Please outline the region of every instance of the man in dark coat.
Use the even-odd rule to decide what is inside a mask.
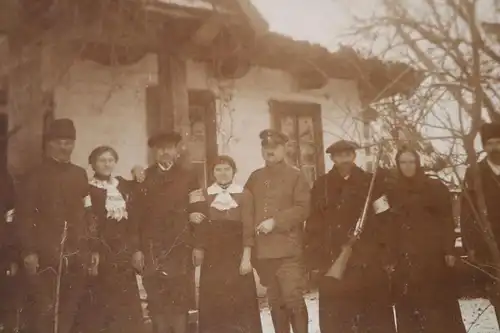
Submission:
[[[5,165],[0,166],[0,234],[0,324],[6,332],[13,332],[16,326],[17,308],[17,303],[20,280],[18,276],[18,249],[15,240],[15,234],[13,220],[15,195],[13,183],[12,179],[8,172]]]
[[[319,305],[320,327],[322,332],[375,332],[386,333],[395,332],[388,274],[387,269],[392,263],[389,241],[383,216],[389,208],[386,199],[381,190],[381,182],[376,180],[369,208],[369,214],[359,239],[354,246],[344,274],[341,280],[325,275],[340,254],[344,245],[352,234],[362,214],[372,176],[354,164],[357,145],[352,142],[342,140],[331,145],[326,151],[331,157],[334,163],[332,170],[325,175],[317,179],[313,187],[311,197],[311,212],[306,224],[306,261],[313,272],[319,275]]]
[[[45,136],[46,151],[47,155],[42,163],[27,173],[22,181],[16,206],[16,225],[19,229],[22,254],[28,282],[28,302],[27,307],[31,317],[27,319],[28,332],[53,333],[56,319],[60,333],[69,333],[74,326],[78,307],[82,298],[88,269],[96,274],[98,259],[97,255],[92,255],[92,263],[90,267],[90,231],[89,220],[90,212],[86,209],[89,205],[89,187],[85,170],[71,163],[70,159],[75,145],[76,131],[72,121],[68,119],[58,119],[53,122]],[[59,313],[55,314],[55,306],[59,306]]]
[[[295,333],[306,333],[308,329],[308,314],[303,296],[305,289],[306,280],[302,257],[303,241],[303,227],[309,211],[310,188],[305,177],[300,170],[286,164],[284,160],[286,151],[284,146],[288,138],[281,133],[273,130],[265,130],[260,133],[260,138],[262,142],[262,152],[266,165],[252,173],[247,182],[246,187],[252,194],[254,198],[254,213],[257,236],[255,249],[257,258],[256,269],[261,279],[261,283],[268,288],[268,296],[274,328],[277,333],[290,333],[290,323]]]
[[[156,163],[149,167],[146,171],[146,179],[139,185],[140,189],[137,199],[138,216],[134,217],[138,219],[141,237],[140,246],[143,256],[144,268],[140,267],[141,258],[134,258],[134,266],[143,271],[143,282],[148,298],[148,309],[152,319],[155,333],[185,333],[187,329],[188,312],[193,302],[194,293],[194,273],[192,259],[192,233],[189,217],[190,201],[197,202],[196,192],[200,187],[195,174],[183,168],[178,162],[180,135],[174,132],[162,132],[150,138],[148,144],[155,152]]]
[[[500,124],[496,123],[486,123],[481,129],[481,141],[487,156],[478,163],[480,177],[487,210],[487,214],[497,246],[500,244],[500,208],[499,204],[500,200]],[[473,171],[469,168],[466,173],[465,178],[465,186],[462,197],[461,204],[461,214],[460,219],[463,241],[463,245],[467,251],[469,259],[476,264],[478,264],[491,273],[495,275],[495,270],[490,271],[488,267],[491,263],[491,255],[487,245],[485,235],[481,230],[480,225],[476,218],[477,206],[476,202],[477,198],[474,181]],[[485,275],[483,275],[490,296],[490,300],[494,306],[500,325],[500,294],[496,291],[499,286]]]

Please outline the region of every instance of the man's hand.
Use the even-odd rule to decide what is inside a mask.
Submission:
[[[135,180],[140,183],[144,182],[144,181],[146,177],[145,172],[145,168],[141,166],[137,165],[135,166],[134,166],[131,172]]]
[[[204,251],[203,249],[195,248],[193,251],[192,255],[193,265],[196,267],[198,267],[202,265],[204,257]]]
[[[273,231],[276,223],[274,219],[271,218],[264,221],[259,224],[256,229],[257,233],[260,233],[267,234]]]
[[[16,276],[19,269],[19,267],[17,263],[11,263],[8,272],[7,270],[7,275],[10,276]]]
[[[241,261],[239,271],[241,276],[242,275],[246,275],[252,272],[253,272],[253,268],[251,262],[252,261],[248,258],[243,257]]]
[[[90,276],[97,276],[98,274],[98,269],[100,258],[99,253],[95,252],[94,251],[91,255],[91,257],[90,266],[88,270]]]
[[[205,215],[201,213],[197,212],[192,212],[194,213],[190,213],[189,218],[190,223],[199,224],[205,219]]]
[[[477,262],[476,254],[474,250],[469,250],[467,253],[467,257],[469,261],[473,263],[476,262]]]
[[[454,267],[456,263],[457,258],[453,255],[445,255],[445,262],[448,267]]]
[[[39,266],[39,260],[38,255],[33,253],[28,255],[24,258],[24,264],[26,271],[28,275],[34,275],[37,273]]]
[[[143,251],[137,251],[132,255],[132,259],[131,263],[133,268],[138,272],[142,274],[144,269],[145,264],[144,260],[144,256],[142,252]]]

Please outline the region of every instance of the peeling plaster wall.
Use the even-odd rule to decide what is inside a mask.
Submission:
[[[217,127],[219,152],[233,156],[240,170],[237,176],[237,181],[243,184],[252,171],[262,165],[258,135],[261,130],[270,126],[269,100],[309,102],[321,104],[324,147],[341,138],[360,139],[362,131],[359,123],[353,120],[351,116],[359,111],[360,105],[355,82],[332,79],[324,89],[312,92],[300,92],[294,87],[293,80],[289,74],[281,71],[259,68],[254,68],[242,79],[220,82],[211,78],[205,64],[189,62],[187,84],[190,89],[208,89],[213,91],[217,99]],[[145,164],[147,160],[146,133],[145,87],[157,83],[157,64],[155,55],[148,55],[132,66],[111,68],[88,61],[75,62],[57,84],[55,91],[55,118],[70,117],[75,121],[78,133],[77,145],[74,156],[74,162],[83,166],[87,166],[87,157],[91,149],[101,144],[113,145],[121,155],[117,173],[128,177],[133,166],[137,164]],[[325,156],[326,170],[332,166],[329,158]]]

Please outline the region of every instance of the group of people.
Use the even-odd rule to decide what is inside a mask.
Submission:
[[[7,255],[2,259],[1,294],[9,296],[16,276],[23,276],[23,297],[2,297],[3,309],[21,308],[27,333],[139,332],[143,330],[142,312],[135,275],[140,273],[148,298],[148,309],[155,333],[188,333],[188,311],[193,305],[194,268],[200,266],[199,333],[262,333],[254,270],[266,288],[275,333],[308,333],[309,316],[304,298],[310,276],[315,278],[319,287],[319,315],[321,332],[397,332],[465,332],[452,275],[456,260],[455,233],[451,196],[445,185],[424,173],[418,152],[404,146],[396,153],[396,174],[382,170],[374,176],[355,165],[357,145],[343,139],[327,148],[335,167],[318,178],[311,189],[303,173],[285,162],[287,137],[278,131],[266,130],[259,133],[265,166],[253,172],[243,186],[233,181],[238,168],[230,156],[217,156],[209,171],[213,184],[205,188],[200,185],[196,176],[179,162],[181,136],[174,132],[161,132],[147,140],[156,162],[144,170],[134,169],[134,180],[126,180],[113,173],[120,156],[111,146],[99,146],[90,153],[89,162],[95,174],[89,181],[84,169],[70,162],[76,139],[76,131],[71,119],[56,119],[44,137],[46,155],[42,163],[24,176],[16,190],[16,197],[7,172],[2,180],[2,210],[4,217],[1,248]],[[500,125],[486,124],[481,133],[487,157],[479,166],[488,196],[488,214],[497,232],[495,203],[500,194],[500,131]],[[490,260],[470,210],[465,208],[462,220],[463,235],[472,260]],[[352,235],[367,203],[365,226],[354,245],[342,279],[333,278],[327,273]],[[473,185],[466,188],[468,197],[475,195]],[[4,320],[5,329],[14,326],[9,320]]]

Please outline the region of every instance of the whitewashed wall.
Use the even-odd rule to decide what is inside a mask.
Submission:
[[[359,111],[360,106],[355,82],[342,80],[331,80],[323,90],[304,93],[295,89],[291,76],[285,72],[260,68],[255,68],[243,78],[235,81],[219,82],[211,78],[205,66],[200,63],[188,63],[188,88],[193,89],[210,89],[219,97],[217,105],[218,144],[220,153],[228,154],[234,157],[240,170],[236,180],[241,183],[245,181],[251,171],[262,165],[258,135],[261,130],[270,126],[269,100],[313,102],[321,104],[325,147],[339,138],[360,138],[360,124],[355,125],[351,115]],[[110,68],[88,61],[75,62],[67,73],[58,83],[55,93],[55,117],[71,117],[75,122],[77,129],[77,145],[74,156],[74,162],[87,167],[87,157],[91,149],[101,144],[109,144],[117,149],[121,158],[117,172],[126,177],[133,165],[147,163],[145,89],[148,85],[157,83],[157,71],[156,56],[148,55],[139,62],[131,66]],[[325,157],[327,170],[332,166],[329,158]]]

